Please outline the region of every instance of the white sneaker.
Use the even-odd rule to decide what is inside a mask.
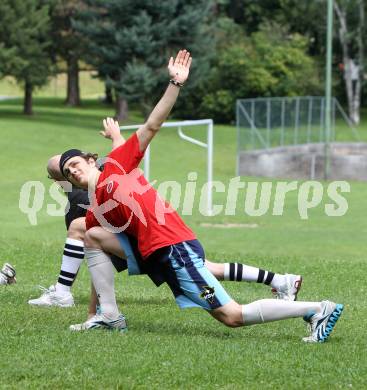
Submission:
[[[16,272],[13,266],[12,267],[9,263],[5,263],[0,271],[0,285],[3,285],[16,283],[16,277],[15,279],[16,273]]]
[[[69,329],[72,331],[83,331],[95,329],[99,329],[116,330],[120,332],[126,332],[127,330],[126,320],[124,315],[120,314],[117,319],[113,320],[108,319],[107,317],[102,314],[96,314],[90,319],[83,323],[71,325]]]
[[[70,307],[74,306],[74,300],[72,294],[69,292],[62,292],[64,293],[57,292],[55,286],[52,285],[47,289],[41,286],[39,286],[42,291],[44,291],[40,298],[28,300],[29,305],[50,307],[51,306],[66,307]]]
[[[6,275],[4,275],[1,271],[0,273],[0,285],[7,285],[8,283],[8,279]]]
[[[300,289],[301,289],[302,281],[302,275],[285,274],[285,283],[282,285],[277,289],[273,288],[272,292],[276,297],[277,299],[281,299],[291,301],[296,301],[297,299],[297,295]]]
[[[322,309],[320,313],[315,313],[304,317],[304,320],[309,323],[310,327],[311,335],[303,338],[303,342],[309,342],[313,343],[318,342],[325,342],[330,335],[336,323],[340,317],[342,313],[344,307],[342,304],[338,304],[328,301],[321,301]]]

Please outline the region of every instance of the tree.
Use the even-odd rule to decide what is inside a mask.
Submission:
[[[24,86],[24,113],[28,115],[32,115],[32,93],[35,87],[43,86],[47,81],[51,71],[51,65],[49,49],[51,42],[49,33],[50,29],[49,6],[43,0],[1,0],[0,5],[0,67],[2,75],[9,75],[14,77],[18,83]]]
[[[258,32],[254,33],[249,37],[244,37],[236,42],[223,47],[220,51],[212,71],[210,80],[205,89],[205,94],[201,98],[199,109],[201,116],[208,115],[221,122],[228,122],[234,120],[234,110],[236,98],[253,98],[265,96],[291,96],[317,93],[319,89],[319,83],[317,67],[313,59],[307,54],[308,44],[307,39],[299,34],[291,34],[285,29],[276,24],[264,23]]]
[[[65,61],[67,69],[67,90],[65,103],[71,106],[80,106],[79,70],[79,61],[83,54],[86,43],[82,36],[72,27],[72,17],[83,8],[83,2],[78,0],[56,0],[51,12],[52,28],[52,36],[54,53],[59,56]]]
[[[191,87],[208,72],[208,59],[211,54],[211,50],[213,37],[207,33],[206,24],[211,8],[211,1],[201,0],[163,0],[158,2],[153,0],[108,0],[104,1],[96,0],[90,0],[86,1],[88,8],[75,17],[74,27],[88,39],[88,54],[85,59],[98,69],[100,77],[104,78],[109,86],[113,88],[116,100],[116,114],[119,119],[126,119],[128,103],[138,103],[144,115],[150,111],[154,101],[167,83],[166,67],[168,59],[179,48],[186,48],[190,50],[195,58],[195,62],[189,83]]]
[[[348,104],[349,117],[354,124],[359,124],[360,120],[360,107],[364,68],[364,47],[363,43],[364,39],[364,4],[363,0],[346,1],[340,0],[334,0],[334,9],[337,17],[338,25],[338,34],[342,50],[344,81]]]

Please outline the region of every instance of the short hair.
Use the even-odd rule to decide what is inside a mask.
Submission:
[[[64,173],[64,169],[63,169],[66,162],[72,158],[77,156],[81,157],[87,161],[91,158],[95,160],[96,161],[98,157],[98,154],[91,153],[87,152],[84,152],[78,149],[72,149],[65,151],[61,156],[59,164],[60,171],[63,176],[66,177]]]

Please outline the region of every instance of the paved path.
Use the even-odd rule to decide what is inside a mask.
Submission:
[[[15,97],[4,96],[0,95],[0,101],[8,100],[15,99]]]

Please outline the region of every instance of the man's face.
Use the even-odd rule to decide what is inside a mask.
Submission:
[[[78,187],[84,188],[88,188],[88,179],[90,171],[95,167],[95,161],[91,157],[88,161],[82,157],[77,156],[69,159],[65,164],[63,170],[64,170],[64,174],[68,181],[74,185]]]

